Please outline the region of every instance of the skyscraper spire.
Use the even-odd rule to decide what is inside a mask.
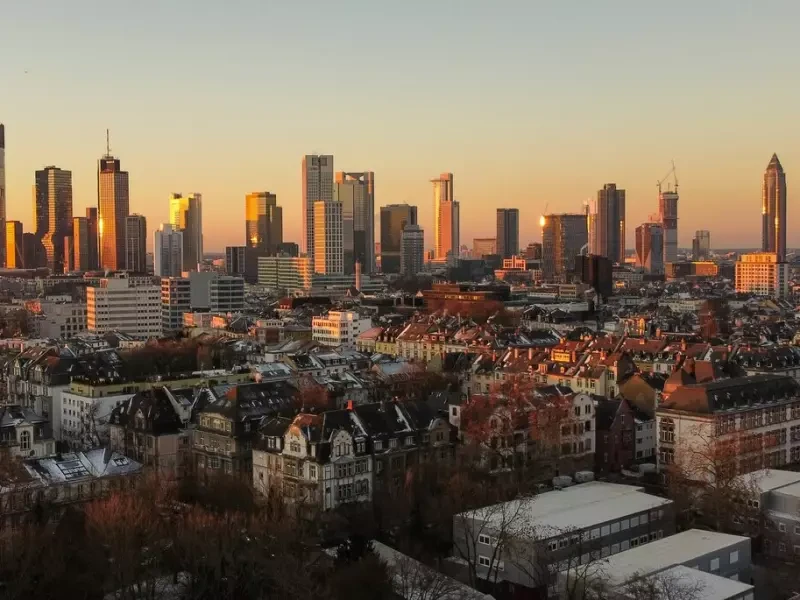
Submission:
[[[786,251],[786,229],[787,225],[786,208],[786,177],[782,166],[776,154],[773,154],[764,174],[762,189],[762,250],[766,252],[775,252],[778,256],[778,262],[784,262]]]

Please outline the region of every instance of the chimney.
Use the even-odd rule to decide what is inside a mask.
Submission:
[[[348,411],[352,411],[353,409],[353,401],[348,399],[346,407]]]
[[[514,349],[514,359],[517,359],[519,356],[519,349],[520,348],[516,347]]]
[[[529,347],[528,350],[528,359],[529,361],[533,359],[533,347]]]

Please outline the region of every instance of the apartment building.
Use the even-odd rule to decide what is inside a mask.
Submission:
[[[63,339],[83,333],[87,330],[87,304],[79,302],[45,302],[40,303],[42,315],[38,318],[39,335],[44,338]]]
[[[161,287],[153,284],[134,286],[125,273],[100,280],[99,285],[87,287],[87,328],[89,332],[102,335],[110,332],[117,331],[141,338],[160,337],[162,332]]]
[[[325,346],[340,347],[351,349],[355,349],[356,341],[360,334],[372,328],[372,321],[370,317],[365,317],[354,311],[329,311],[327,315],[312,317],[312,339]]]
[[[55,443],[50,425],[47,418],[37,414],[32,409],[16,405],[2,405],[0,409],[0,444],[9,451],[11,456],[23,458],[51,456],[55,451]]]

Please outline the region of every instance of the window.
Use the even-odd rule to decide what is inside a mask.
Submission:
[[[639,518],[637,515],[636,517],[632,517],[630,520],[630,526],[633,527],[637,527],[639,524]]]
[[[488,535],[480,534],[478,537],[478,543],[486,545],[490,545],[490,538]]]
[[[783,523],[779,523],[778,526],[778,530],[781,532],[786,532],[786,525]]]
[[[719,565],[720,561],[719,558],[715,558],[710,561],[710,572],[714,572],[719,570]]]
[[[374,443],[374,449],[375,451],[379,451],[382,450],[383,446],[383,444],[381,440],[376,440]]]
[[[30,432],[26,430],[21,432],[20,437],[20,449],[24,451],[29,451],[31,446],[31,437]]]
[[[552,552],[553,551],[557,550],[558,546],[558,545],[557,541],[553,540],[549,542],[548,543],[548,550]]]
[[[601,527],[601,536],[605,536],[609,535],[610,531],[610,527],[607,525]]]
[[[610,531],[613,535],[613,533],[618,533],[620,528],[620,524],[618,523],[613,523],[610,527]]]
[[[778,547],[778,551],[780,552],[784,552],[786,551],[786,547],[785,543],[781,542],[779,542]]]
[[[627,530],[629,527],[629,520],[627,519],[621,521],[621,529],[623,530]]]
[[[489,558],[481,555],[479,557],[479,565],[487,568],[490,566],[491,562]]]

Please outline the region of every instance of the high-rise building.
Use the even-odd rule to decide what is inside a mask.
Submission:
[[[86,270],[96,270],[100,268],[99,261],[99,248],[98,225],[98,211],[97,207],[86,207],[87,233],[88,262]]]
[[[494,238],[473,238],[473,246],[472,253],[474,258],[480,258],[484,256],[497,254],[497,240]]]
[[[750,293],[760,296],[779,298],[785,298],[789,295],[790,275],[790,265],[780,260],[778,254],[774,252],[757,252],[748,254],[743,254],[735,264],[735,288],[737,293]]]
[[[764,174],[762,189],[762,251],[767,252],[773,252],[777,254],[779,262],[784,262],[786,254],[787,217],[786,212],[787,190],[785,173],[777,155],[773,154]]]
[[[345,274],[354,273],[354,264],[359,261],[363,272],[370,273],[374,271],[375,258],[374,253],[374,173],[369,171],[360,173],[337,172],[335,177],[334,194],[334,201],[342,202],[343,226],[343,249]]]
[[[71,235],[72,217],[72,172],[50,166],[35,172],[35,216],[37,231],[45,250],[47,267],[54,273],[63,273],[65,252],[64,237]]]
[[[321,200],[313,203],[314,229],[314,244],[313,261],[315,273],[327,275],[343,274],[342,215],[342,203]]]
[[[424,231],[416,224],[407,224],[404,228],[401,234],[401,260],[400,271],[403,275],[410,276],[414,276],[423,271],[424,257]]]
[[[164,334],[175,332],[183,329],[183,314],[191,310],[191,287],[189,278],[175,277],[163,277],[161,280],[161,298],[162,328]]]
[[[541,260],[542,256],[542,244],[539,242],[530,242],[526,248],[523,253],[523,257],[529,260]]]
[[[445,259],[449,252],[456,256],[459,252],[460,236],[459,228],[460,214],[460,208],[454,199],[453,173],[443,173],[436,179],[432,179],[434,206],[434,250],[436,259]]]
[[[588,236],[586,214],[551,214],[542,216],[540,223],[542,227],[542,274],[544,279],[550,281],[563,279],[575,269],[575,259],[587,244]]]
[[[72,249],[73,253],[71,263],[74,270],[84,272],[89,271],[90,238],[89,229],[89,219],[86,217],[73,217],[72,234]]]
[[[7,211],[5,164],[5,136],[4,125],[0,122],[0,236],[3,236],[0,239],[0,267],[7,265],[7,261],[12,260],[6,258],[7,245],[5,240]],[[8,267],[11,268],[20,268],[18,267]]]
[[[276,195],[269,192],[254,192],[246,195],[246,246],[260,250],[265,255],[275,255],[278,247],[283,241],[283,232],[282,207],[278,206]]]
[[[63,270],[64,273],[71,273],[77,270],[75,260],[75,251],[74,238],[72,235],[64,236],[64,247]]]
[[[256,284],[258,279],[258,258],[262,256],[273,256],[277,253],[268,253],[257,248],[253,248],[248,246],[228,246],[225,250],[225,271],[227,275],[238,276],[243,278],[246,283],[252,284]]]
[[[697,230],[694,237],[692,247],[692,255],[693,261],[700,261],[707,260],[710,256],[711,252],[710,231],[704,230]]]
[[[594,245],[591,249],[592,253],[601,256],[606,256],[614,262],[620,264],[624,263],[625,255],[625,233],[626,229],[625,216],[625,190],[617,188],[615,183],[604,184],[603,189],[598,191],[595,216],[589,216],[589,220],[594,222]]]
[[[400,273],[401,265],[402,239],[402,232],[407,225],[418,225],[417,214],[417,207],[406,204],[395,204],[381,207],[380,213],[381,239],[381,268],[383,273]]]
[[[146,273],[147,269],[146,250],[146,240],[147,234],[146,219],[143,215],[133,214],[126,217],[126,270],[138,273]]]
[[[635,229],[636,253],[636,265],[643,268],[646,273],[659,274],[663,274],[664,270],[664,231],[663,226],[659,223],[643,223]]]
[[[25,268],[23,248],[23,229],[21,221],[5,221],[5,246],[6,268],[13,269],[18,269]]]
[[[241,313],[244,308],[244,280],[240,277],[228,276],[213,272],[195,272],[189,273],[191,306],[193,310],[208,311],[214,313]]]
[[[331,155],[305,155],[302,161],[302,179],[301,220],[302,224],[301,251],[313,259],[316,238],[314,234],[314,203],[318,201],[333,202],[334,176],[333,164],[335,158]]]
[[[661,191],[659,185],[659,205],[658,222],[661,224],[663,232],[663,242],[662,263],[672,263],[677,261],[678,235],[678,208],[679,196],[676,182],[676,186],[674,190]]]
[[[497,253],[504,258],[509,258],[519,254],[519,210],[515,208],[497,208],[497,227],[496,231],[497,249]]]
[[[154,275],[161,277],[180,277],[183,271],[183,232],[172,227],[172,225],[164,223],[154,234]]]
[[[100,335],[115,331],[126,333],[137,338],[159,337],[162,331],[161,287],[156,285],[143,285],[137,286],[128,278],[127,273],[121,273],[112,277],[101,279],[98,285],[86,287],[87,311],[87,328],[89,332]]]
[[[98,162],[98,242],[99,251],[98,264],[101,269],[112,271],[121,270],[125,267],[126,255],[126,219],[129,214],[129,173],[121,170],[121,161],[110,154],[110,147],[107,147],[107,152]]]
[[[170,200],[170,223],[174,229],[179,230],[183,233],[183,271],[190,271],[197,270],[203,259],[202,207],[202,198],[200,194],[191,194],[185,197],[179,193],[172,193]]]

